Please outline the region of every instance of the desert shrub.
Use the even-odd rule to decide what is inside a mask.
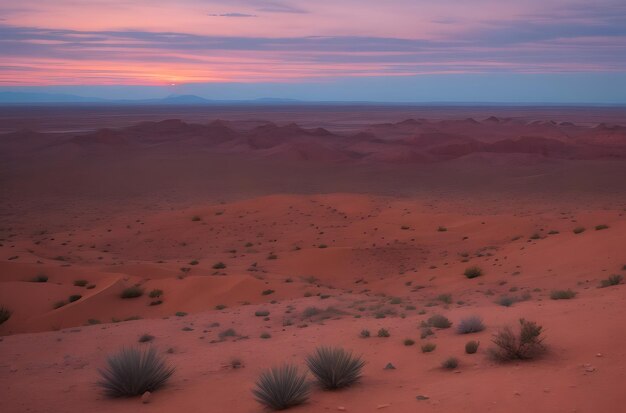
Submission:
[[[306,361],[307,365],[322,387],[329,390],[342,388],[350,386],[358,382],[361,376],[361,370],[365,363],[360,356],[353,356],[351,352],[339,347],[327,347],[323,346],[317,348],[313,354],[307,356]]]
[[[127,288],[122,291],[121,298],[126,299],[135,298],[139,297],[143,295],[143,291],[140,287],[134,286]]]
[[[227,265],[222,262],[218,262],[214,264],[213,264],[212,268],[215,269],[225,269]]]
[[[271,289],[266,289],[268,290],[263,290],[261,294],[265,296],[265,295],[269,295],[274,293],[275,291]]]
[[[186,312],[178,311],[180,312],[176,312],[175,315],[175,316],[180,317],[184,317],[188,314]]]
[[[53,308],[56,309],[60,308],[66,305],[67,303],[65,301],[61,300],[62,301],[58,301],[53,304]]]
[[[605,224],[603,224],[595,226],[595,230],[601,230],[608,229],[609,227],[609,226]]]
[[[88,282],[89,281],[85,280],[81,279],[82,280],[75,280],[73,283],[74,286],[83,287],[87,286]]]
[[[237,334],[235,330],[231,328],[229,328],[219,333],[219,337],[222,339],[226,338],[227,337],[235,337]]]
[[[189,266],[190,265],[194,266],[199,264],[199,261],[197,260],[193,260],[189,262]]]
[[[196,215],[194,215],[193,217],[192,215],[191,221],[196,222],[201,221],[202,218],[200,216]]]
[[[265,310],[259,310],[255,312],[255,316],[261,317],[265,317],[269,315],[270,313],[269,311]]]
[[[310,386],[307,381],[306,374],[301,374],[295,366],[286,364],[280,367],[270,369],[262,373],[256,382],[256,386],[252,391],[257,401],[267,407],[276,410],[283,410],[293,406],[300,405],[308,400],[310,392]]]
[[[146,349],[134,348],[125,348],[113,355],[107,358],[107,368],[98,370],[101,376],[101,380],[97,383],[104,391],[107,396],[114,397],[125,397],[141,395],[147,391],[153,392],[164,385],[174,372],[174,368],[167,365],[164,361],[156,352],[154,348],[150,347]]]
[[[545,347],[543,344],[542,327],[533,322],[519,319],[520,329],[517,336],[508,325],[493,336],[492,341],[497,347],[489,349],[490,355],[497,361],[523,360],[535,358],[545,352]]]
[[[49,277],[45,275],[41,274],[40,274],[36,276],[30,281],[35,282],[44,283],[48,281]]]
[[[318,248],[323,249],[327,248],[328,246],[325,244],[320,244],[319,243]]]
[[[68,299],[68,302],[74,302],[79,300],[82,296],[78,294],[74,294],[76,295],[70,295]]]
[[[446,232],[447,230],[447,228],[443,226],[439,226],[437,229],[438,232]]]
[[[422,327],[421,329],[420,338],[423,339],[427,338],[429,336],[434,335],[434,333],[431,328],[427,327]]]
[[[568,289],[569,290],[555,290],[550,293],[550,298],[554,300],[566,299],[570,299],[575,297],[577,293],[573,291]]]
[[[434,343],[426,343],[421,346],[421,351],[424,353],[428,353],[434,351],[436,348],[436,344]]]
[[[505,296],[503,296],[498,299],[497,303],[502,306],[509,307],[512,305],[517,301],[515,297]]]
[[[464,274],[468,279],[476,278],[477,277],[482,275],[483,273],[481,268],[477,266],[473,266],[465,269]]]
[[[162,296],[163,295],[163,291],[160,289],[154,289],[150,291],[149,296],[151,298],[158,298]]]
[[[452,302],[452,295],[450,294],[441,294],[436,297],[438,301],[440,301],[446,304],[451,304]]]
[[[0,324],[2,324],[8,320],[11,317],[12,313],[9,309],[3,306],[0,306]]]
[[[573,231],[574,234],[579,234],[585,231],[585,228],[583,227],[576,227]]]
[[[360,337],[363,338],[369,338],[370,336],[370,331],[366,329],[363,329],[360,333]]]
[[[384,328],[380,328],[378,331],[377,336],[380,337],[386,338],[390,336],[390,334],[388,330]]]
[[[439,328],[443,329],[448,328],[452,325],[452,323],[449,319],[444,316],[439,314],[435,314],[430,317],[427,322],[428,326]]]
[[[401,304],[402,301],[401,298],[397,297],[393,297],[390,301],[390,304],[397,305],[397,304]]]
[[[143,343],[152,341],[155,337],[149,334],[142,334],[138,340],[138,342]]]
[[[470,340],[472,341],[468,341],[465,346],[465,352],[468,354],[473,354],[477,352],[480,342],[478,341]]]
[[[619,274],[615,274],[610,276],[606,279],[601,281],[600,287],[604,288],[607,287],[611,286],[618,285],[622,282],[623,278],[623,276]]]
[[[403,343],[404,343],[405,346],[411,346],[415,344],[415,341],[412,339],[408,338],[406,339],[405,339]]]
[[[218,310],[222,310],[226,308],[227,308],[227,306],[223,304],[219,304],[215,306],[215,309]]]
[[[484,330],[485,327],[481,318],[477,316],[472,316],[465,318],[460,321],[457,327],[457,332],[460,334],[466,334],[479,332]]]
[[[315,307],[307,307],[302,313],[302,318],[310,318],[314,316],[319,314],[321,311],[319,308]]]
[[[441,366],[445,369],[454,369],[458,367],[458,360],[454,357],[449,357],[449,358],[443,361]]]
[[[262,334],[261,332],[260,338],[263,339],[267,339],[271,338],[271,334],[267,332],[263,332]]]

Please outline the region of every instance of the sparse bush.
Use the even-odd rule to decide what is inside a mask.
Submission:
[[[162,296],[163,295],[163,291],[160,289],[154,289],[150,291],[149,296],[151,298],[158,298]]]
[[[422,327],[420,336],[422,340],[423,339],[427,338],[429,336],[434,335],[434,333],[431,328],[427,327]]]
[[[88,283],[88,281],[86,280],[80,279],[82,280],[75,280],[73,283],[74,286],[83,287],[85,287]]]
[[[260,317],[265,317],[269,315],[270,313],[269,311],[265,310],[259,310],[255,312],[255,316]]]
[[[573,231],[574,234],[579,234],[585,231],[585,228],[583,227],[576,227]]]
[[[600,287],[604,288],[607,287],[611,286],[618,285],[622,282],[623,278],[623,276],[619,274],[615,274],[610,276],[606,279],[601,281]]]
[[[223,304],[219,304],[215,306],[215,309],[218,310],[222,310],[226,308],[227,308],[227,306]]]
[[[476,278],[477,277],[482,275],[483,273],[481,268],[477,266],[473,266],[465,269],[464,274],[468,279]]]
[[[401,298],[397,297],[393,297],[390,301],[390,304],[397,305],[397,304],[401,304],[402,301]]]
[[[12,313],[9,309],[3,306],[0,306],[0,324],[2,324],[7,321],[11,317]]]
[[[105,394],[111,397],[128,397],[141,395],[147,391],[153,392],[164,385],[174,372],[174,368],[168,366],[160,356],[158,356],[154,348],[150,347],[146,349],[132,348],[125,348],[113,355],[108,357],[107,361],[108,365],[107,368],[98,370],[101,376],[101,380],[97,383],[104,390]]]
[[[430,317],[427,322],[428,326],[429,326],[442,329],[449,328],[452,324],[452,323],[449,319],[444,316],[439,314],[435,314]]]
[[[380,337],[386,338],[390,336],[390,334],[388,330],[384,328],[380,328],[378,331],[377,336]]]
[[[263,339],[267,339],[271,338],[271,334],[267,332],[263,332],[262,334],[261,332],[260,338]]]
[[[145,334],[141,335],[138,341],[138,342],[143,343],[152,341],[155,337],[149,334]]]
[[[310,386],[307,381],[306,374],[301,374],[295,366],[287,364],[281,367],[270,369],[262,373],[256,382],[256,386],[252,391],[257,401],[267,407],[276,410],[283,410],[293,406],[299,405],[304,403],[308,400],[310,392]]]
[[[44,283],[48,281],[49,277],[45,275],[41,274],[40,274],[36,276],[31,280],[33,282]]]
[[[361,370],[365,363],[360,356],[353,356],[351,352],[347,351],[340,347],[326,347],[322,346],[317,348],[314,353],[306,357],[306,364],[323,388],[329,390],[342,388],[350,386],[358,382],[361,376]]]
[[[473,354],[477,352],[480,343],[481,342],[472,340],[468,342],[467,342],[465,346],[465,352],[468,354]]]
[[[479,332],[484,330],[485,327],[483,323],[481,318],[477,316],[471,316],[461,320],[457,326],[457,330],[459,334],[466,334]]]
[[[437,229],[438,232],[446,232],[447,230],[447,228],[443,226],[439,226]]]
[[[424,353],[428,353],[434,351],[436,348],[436,344],[434,343],[426,343],[421,346],[421,351]]]
[[[267,289],[267,290],[262,291],[262,295],[269,295],[274,293],[275,291],[271,289]]]
[[[550,297],[551,299],[556,300],[566,299],[570,299],[575,297],[577,293],[573,291],[568,289],[569,290],[555,290],[551,292]]]
[[[447,359],[442,363],[442,368],[447,369],[454,369],[458,367],[458,361],[455,357],[451,357]]]
[[[179,317],[183,317],[187,315],[187,313],[186,312],[178,311],[180,312],[176,312],[175,315],[175,316]]]
[[[229,328],[219,333],[219,337],[222,339],[226,338],[227,337],[235,337],[237,334],[235,330],[231,328]]]
[[[82,296],[78,294],[74,294],[76,295],[70,295],[68,299],[68,302],[74,302],[79,300]]]
[[[140,287],[134,286],[124,289],[121,295],[121,298],[126,299],[135,298],[139,297],[143,295],[143,291]]]
[[[405,346],[411,346],[415,344],[415,341],[412,339],[408,338],[406,339],[405,339],[403,343],[404,343]]]
[[[452,302],[452,295],[450,294],[441,294],[437,296],[437,300],[442,302],[446,304],[451,304]]]
[[[370,336],[370,331],[366,329],[363,329],[360,333],[360,337],[363,338],[369,338]]]
[[[193,215],[195,216],[192,216],[191,221],[196,222],[200,221],[203,219],[199,216],[197,215]]]
[[[609,227],[609,226],[605,224],[603,224],[595,226],[595,230],[598,231],[596,230],[601,230],[608,229]]]
[[[217,262],[211,267],[214,269],[225,269],[227,265],[222,262]]]
[[[543,344],[544,337],[541,337],[542,327],[533,322],[520,319],[520,330],[517,336],[509,326],[505,327],[493,336],[492,341],[497,347],[489,349],[489,353],[494,360],[503,362],[518,359],[523,360],[535,358],[545,352],[545,347]]]
[[[319,308],[315,307],[307,307],[302,313],[302,318],[310,318],[314,316],[319,314],[321,311]]]
[[[66,305],[67,303],[65,301],[61,300],[54,303],[53,308],[56,309],[60,308]]]

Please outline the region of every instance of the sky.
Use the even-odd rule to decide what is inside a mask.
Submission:
[[[54,92],[109,98],[151,98],[174,94],[194,94],[212,99],[251,99],[269,97],[314,100],[425,102],[475,102],[626,103],[626,0],[384,0],[226,0],[0,0],[0,91]]]

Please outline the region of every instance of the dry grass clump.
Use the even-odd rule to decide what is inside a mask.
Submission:
[[[358,382],[361,377],[361,371],[365,363],[360,356],[353,356],[351,352],[339,347],[327,347],[323,346],[317,348],[313,354],[307,356],[306,361],[307,365],[320,384],[324,389],[331,390],[348,387]]]
[[[256,382],[256,386],[252,391],[257,401],[267,407],[276,410],[282,410],[305,403],[308,399],[310,394],[310,385],[307,380],[306,374],[301,374],[296,366],[287,364],[277,368],[272,368],[262,373]]]
[[[460,334],[466,334],[479,332],[485,329],[482,319],[478,316],[471,316],[466,318],[465,318],[460,321],[457,327],[457,332]]]
[[[545,352],[546,348],[543,343],[544,339],[541,335],[542,333],[542,327],[531,321],[528,321],[523,318],[519,320],[520,326],[519,333],[515,334],[511,328],[507,326],[494,335],[492,341],[497,347],[489,349],[489,354],[494,360],[502,362],[514,360],[526,360],[536,358]]]

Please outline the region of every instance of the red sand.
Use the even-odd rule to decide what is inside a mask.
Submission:
[[[310,401],[293,412],[345,411],[508,412],[617,412],[625,405],[626,341],[624,285],[596,288],[609,274],[626,274],[626,192],[625,133],[623,127],[491,119],[487,113],[481,122],[417,120],[345,130],[281,124],[210,123],[197,125],[174,121],[93,133],[49,134],[23,133],[2,136],[2,215],[0,219],[0,302],[14,313],[0,328],[0,412],[173,412],[262,412],[250,391],[260,371],[286,360],[303,366],[303,357],[320,344],[341,345],[362,354],[367,363],[361,384],[339,392],[314,391]],[[109,400],[94,386],[107,354],[136,343],[142,333],[155,335],[154,344],[177,370],[170,382],[145,405],[138,399]],[[521,316],[544,325],[549,353],[540,360],[497,365],[486,356],[492,334],[505,325],[514,325]],[[436,351],[424,355],[420,350],[420,322],[439,312],[456,323],[467,315],[480,315],[488,328],[479,334],[459,335],[452,329],[435,331]],[[145,290],[163,289],[162,305],[150,306],[151,298],[120,299],[122,289],[137,284]],[[531,298],[506,308],[495,303],[500,297],[526,294]],[[572,300],[550,300],[553,289],[572,289],[578,293]],[[450,355],[460,359],[457,371],[442,371],[439,364]],[[467,266],[479,265],[486,274],[470,281],[462,273]],[[464,344],[471,339],[481,340],[477,355],[464,354]],[[302,312],[312,305],[324,311],[312,319],[302,318]],[[81,299],[54,310],[54,303],[80,293]],[[221,341],[217,334],[232,326],[239,336]],[[253,314],[259,308],[271,311],[268,322]],[[81,278],[96,286],[90,289],[72,285]],[[381,326],[390,330],[390,338],[374,337]],[[439,294],[452,294],[452,305],[436,300]],[[244,369],[229,368],[232,358],[243,360]],[[41,273],[49,277],[45,284],[28,281]],[[370,329],[373,338],[359,338],[361,329]],[[415,339],[415,346],[403,346],[405,337]],[[212,269],[216,262],[225,262],[226,269]],[[572,232],[580,225],[587,229],[579,235]],[[260,339],[261,332],[270,332],[271,339]],[[382,370],[390,361],[397,369]]]

